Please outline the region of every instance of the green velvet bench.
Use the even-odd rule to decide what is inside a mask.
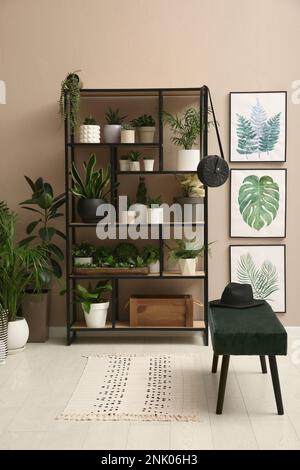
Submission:
[[[217,403],[216,414],[222,414],[226,384],[230,357],[232,355],[256,355],[260,357],[262,373],[267,373],[265,356],[269,356],[269,362],[278,415],[284,414],[276,358],[277,355],[287,355],[287,333],[270,306],[266,301],[263,305],[247,308],[233,308],[216,306],[210,305],[208,315],[209,324],[214,355],[213,357],[212,374],[217,372],[219,356],[222,356],[222,362]]]

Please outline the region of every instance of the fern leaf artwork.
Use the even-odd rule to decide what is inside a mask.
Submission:
[[[263,126],[259,141],[259,151],[268,153],[273,150],[275,146],[279,139],[280,131],[280,117],[281,113],[278,113],[273,117],[268,120]]]
[[[265,176],[259,177],[255,175],[250,175],[245,178],[239,190],[238,201],[240,212],[244,221],[250,227],[258,231],[265,227],[270,225],[276,217],[279,207],[280,193],[278,184],[269,176]]]
[[[241,115],[237,114],[237,130],[238,144],[237,151],[241,154],[247,156],[253,153],[257,150],[257,145],[255,138],[256,138],[256,134],[253,128],[250,120]]]
[[[252,109],[250,117],[253,129],[255,133],[255,136],[254,140],[257,147],[258,148],[264,125],[268,118],[267,114],[265,110],[261,104],[259,100],[259,98],[258,97],[256,103],[252,108]]]
[[[269,260],[265,260],[260,267],[257,267],[250,253],[240,256],[237,267],[237,278],[240,283],[246,283],[251,285],[253,290],[253,295],[255,299],[272,300],[270,296],[275,292],[279,290],[278,281],[278,274],[276,268]]]

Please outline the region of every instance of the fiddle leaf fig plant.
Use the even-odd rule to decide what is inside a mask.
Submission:
[[[64,259],[64,255],[60,247],[54,241],[56,236],[65,239],[65,234],[59,230],[53,225],[55,220],[63,216],[63,213],[58,211],[66,202],[65,192],[55,196],[51,184],[44,181],[40,176],[35,182],[27,176],[24,176],[32,192],[31,198],[20,203],[23,209],[32,212],[36,214],[36,218],[27,225],[26,232],[28,236],[19,243],[24,246],[34,241],[38,241],[41,246],[47,248],[49,255],[49,260],[52,266],[52,274],[57,278],[62,277],[62,269],[60,264]]]

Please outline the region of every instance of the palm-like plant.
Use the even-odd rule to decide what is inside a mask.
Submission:
[[[51,271],[51,267],[49,263],[49,253],[46,247],[40,246],[32,247],[27,244],[14,244],[14,229],[16,218],[15,214],[3,204],[0,207],[1,246],[0,244],[0,304],[4,310],[8,312],[10,322],[14,321],[19,313],[23,297],[27,289],[33,285],[37,293],[42,292],[45,281]]]
[[[256,299],[271,300],[270,297],[273,292],[279,290],[278,283],[278,276],[276,268],[269,260],[265,260],[262,264],[260,268],[256,266],[254,261],[250,253],[241,256],[238,263],[237,270],[237,275],[239,283],[244,283],[249,284],[252,286],[254,298]]]
[[[95,170],[96,160],[96,154],[91,154],[88,162],[84,162],[83,166],[85,175],[84,179],[82,179],[74,163],[73,162],[72,169],[72,173],[73,187],[71,191],[73,195],[80,199],[105,199],[107,195],[111,192],[110,183],[110,165],[103,169]]]

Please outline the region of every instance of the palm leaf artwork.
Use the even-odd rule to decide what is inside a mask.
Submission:
[[[279,200],[280,196],[278,184],[269,176],[265,176],[259,177],[255,175],[250,175],[245,178],[239,190],[238,202],[241,215],[243,219],[249,227],[253,228],[258,231],[264,227],[270,225],[276,217],[279,209]]]
[[[237,268],[237,277],[239,282],[249,284],[252,286],[254,299],[272,300],[270,297],[273,293],[279,290],[278,281],[278,276],[276,268],[269,260],[265,260],[260,267],[257,267],[250,253],[240,256]]]

